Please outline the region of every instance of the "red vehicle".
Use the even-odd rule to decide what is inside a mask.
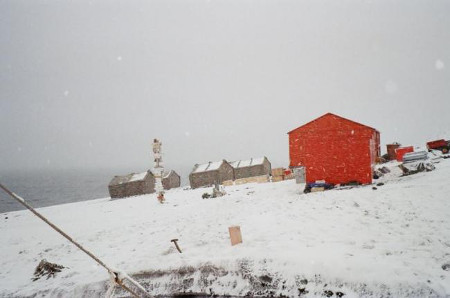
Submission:
[[[443,152],[441,153],[448,153],[450,148],[450,141],[447,141],[443,139],[438,140],[427,142],[427,148],[429,151],[434,150],[439,150]]]

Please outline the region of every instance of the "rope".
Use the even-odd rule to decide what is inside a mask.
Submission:
[[[123,278],[119,278],[119,273],[109,267],[97,257],[92,253],[86,249],[59,228],[38,212],[32,207],[21,197],[11,191],[4,186],[0,182],[0,187],[8,194],[42,220],[77,247],[84,252],[93,259],[100,265],[106,269],[110,275],[114,280],[114,282],[130,293],[135,297],[151,297],[151,295],[138,283],[126,274],[122,274]],[[138,288],[142,295],[139,295],[132,290],[127,286],[123,282],[125,279],[132,283],[136,288]]]

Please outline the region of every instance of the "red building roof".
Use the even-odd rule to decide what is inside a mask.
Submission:
[[[309,125],[312,123],[317,121],[321,119],[322,118],[330,116],[330,115],[343,120],[348,121],[354,124],[358,125],[374,130],[378,132],[376,129],[371,127],[354,121],[340,116],[332,113],[327,113],[313,120],[288,132],[287,134],[289,134],[296,130]]]

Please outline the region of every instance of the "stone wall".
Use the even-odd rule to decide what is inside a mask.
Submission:
[[[189,177],[191,188],[195,188],[209,186],[214,185],[216,181],[219,182],[219,172],[220,171],[216,170],[215,171],[211,171],[195,173],[191,173]]]
[[[219,184],[221,184],[225,181],[230,180],[234,180],[234,171],[233,167],[229,164],[225,162],[224,162],[219,169],[219,181],[218,179]]]
[[[264,158],[264,162],[262,164],[245,167],[238,168],[234,169],[234,175],[235,179],[240,179],[259,176],[266,175],[270,175],[271,171],[271,165],[267,158]]]
[[[234,171],[233,167],[226,162],[224,162],[218,170],[209,171],[196,173],[190,173],[189,177],[191,188],[205,187],[214,185],[216,182],[221,184],[225,181],[230,180],[234,180]]]
[[[172,170],[169,176],[162,179],[163,188],[166,190],[173,189],[171,188],[176,188],[180,187],[181,182],[180,180],[180,176],[173,171]]]
[[[121,198],[140,195],[153,193],[155,192],[154,185],[155,181],[153,175],[148,175],[144,180],[140,181],[127,182],[122,184],[113,185],[109,185],[109,191],[111,198]]]

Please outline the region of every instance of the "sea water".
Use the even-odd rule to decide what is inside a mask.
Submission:
[[[8,171],[10,172],[0,172],[0,183],[21,197],[32,206],[36,208],[101,198],[109,197],[108,188],[108,184],[115,174],[115,170],[98,170],[94,169],[86,170],[47,170]],[[8,195],[2,190],[0,190],[0,213],[26,209],[23,206]]]
[[[139,171],[127,169],[112,169],[55,169],[0,171],[0,183],[21,197],[32,206],[36,208],[75,202],[109,197],[108,186],[109,183],[115,175],[125,175],[130,173]],[[0,189],[0,213],[26,209],[25,207],[16,201]],[[176,170],[181,176],[181,186],[189,185],[188,178],[190,168],[180,167],[182,171]]]

